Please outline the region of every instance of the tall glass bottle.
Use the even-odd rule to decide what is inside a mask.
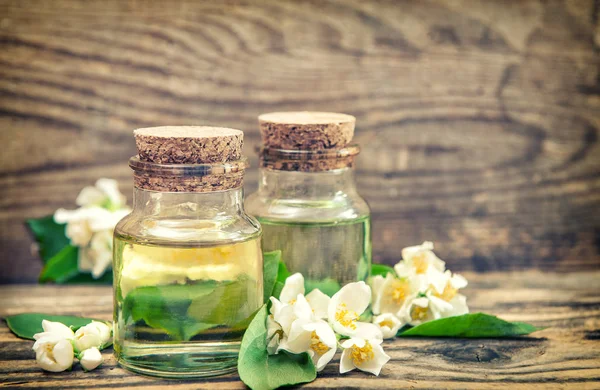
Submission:
[[[133,212],[117,224],[114,237],[114,348],[118,362],[129,370],[151,375],[179,378],[210,376],[235,370],[241,338],[251,316],[262,304],[262,257],[260,243],[261,229],[255,219],[244,214],[242,181],[247,162],[241,155],[242,131],[201,127],[161,127],[135,130],[139,155],[129,159],[135,181]]]
[[[348,145],[352,138],[355,120],[353,116],[330,113],[294,113],[266,113],[259,117],[263,146],[260,151],[259,187],[257,192],[247,197],[246,206],[249,213],[257,217],[263,228],[263,247],[264,251],[281,250],[283,260],[291,272],[300,272],[304,275],[307,292],[317,287],[331,295],[346,283],[368,278],[371,264],[371,245],[370,212],[367,203],[357,192],[354,174],[354,160],[359,151],[358,145]]]

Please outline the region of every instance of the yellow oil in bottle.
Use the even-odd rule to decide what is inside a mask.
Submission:
[[[212,374],[234,370],[242,336],[253,315],[262,304],[262,257],[259,238],[216,246],[168,246],[136,241],[130,237],[124,237],[117,234],[115,238],[114,257],[115,292],[115,332],[114,345],[117,358],[121,364],[132,370],[149,374],[171,372],[173,377],[189,377],[189,373],[197,373],[199,365]]]

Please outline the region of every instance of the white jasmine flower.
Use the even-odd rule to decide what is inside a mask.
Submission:
[[[270,312],[273,317],[273,320],[279,324],[282,328],[285,336],[289,333],[292,324],[295,319],[296,321],[296,315],[294,312],[294,306],[289,304],[285,304],[273,297],[270,297],[271,303],[272,303]]]
[[[37,333],[33,336],[35,340],[39,340],[46,337],[51,337],[70,340],[74,338],[74,334],[73,330],[62,323],[58,322],[49,321],[44,319],[42,322],[42,327],[45,332]]]
[[[67,224],[65,232],[66,236],[70,239],[71,244],[80,247],[84,247],[88,245],[93,234],[93,232],[85,219],[80,221],[74,221]]]
[[[83,351],[78,357],[80,363],[85,371],[90,371],[96,368],[103,362],[103,358],[98,348],[92,347]]]
[[[404,248],[402,251],[402,259],[394,268],[397,274],[401,278],[410,278],[416,275],[424,275],[431,271],[444,272],[445,268],[445,262],[438,258],[433,252],[433,243],[426,241],[421,245]]]
[[[83,207],[72,211],[61,209],[57,210],[54,215],[55,223],[67,223],[66,234],[72,245],[79,246],[78,265],[79,272],[90,272],[95,279],[101,277],[112,264],[112,236],[114,228],[119,221],[125,216],[130,213],[130,209],[126,208],[115,211],[111,211],[97,206]]]
[[[382,333],[384,339],[394,338],[401,327],[403,323],[393,314],[389,313],[385,313],[377,316],[373,319],[373,323],[378,326]]]
[[[94,205],[99,206],[105,206],[109,209],[114,210],[121,208],[126,204],[126,197],[119,192],[117,180],[102,178],[97,180],[95,187],[91,186],[84,187],[76,199],[76,204],[79,206],[90,206]]]
[[[331,298],[327,295],[322,292],[318,289],[314,289],[305,297],[311,308],[316,318],[327,319],[328,315],[328,309]]]
[[[328,308],[328,319],[335,332],[345,336],[354,336],[359,334],[370,335],[374,337],[382,338],[381,333],[377,327],[372,324],[363,323],[358,321],[362,313],[366,310],[370,303],[371,299],[371,288],[362,281],[359,282],[350,283],[343,287],[331,298]]]
[[[321,371],[331,360],[335,354],[337,347],[337,339],[335,334],[331,327],[326,321],[320,320],[313,321],[304,319],[298,319],[293,323],[284,349],[295,354],[306,352],[310,355],[318,371]]]
[[[279,300],[283,303],[288,304],[293,304],[299,293],[300,294],[304,295],[305,291],[304,282],[304,276],[300,273],[295,273],[287,278],[285,282],[284,286],[280,294]]]
[[[406,301],[414,298],[419,291],[420,284],[415,283],[415,278],[406,278],[400,279],[388,273],[385,278],[378,276],[372,279],[373,289],[373,301],[372,308],[373,314],[378,315],[384,313],[392,313],[396,314],[402,307]]]
[[[307,319],[312,318],[313,313],[311,308],[304,296],[304,278],[299,272],[287,278],[284,286],[281,292],[279,300],[274,297],[270,297],[271,305],[270,311],[274,321],[280,325],[285,335],[289,334],[292,323],[299,318]]]
[[[452,310],[452,306],[447,302],[433,295],[428,295],[416,298],[407,303],[398,314],[399,319],[401,320],[403,324],[408,324],[412,326],[415,326],[428,321],[439,319],[445,317],[444,313]]]
[[[52,372],[61,372],[71,368],[74,360],[74,353],[71,341],[56,335],[47,335],[36,340],[32,348],[36,354],[36,360],[42,369]]]
[[[391,358],[385,353],[380,345],[382,341],[378,339],[373,339],[351,338],[341,343],[343,350],[340,362],[340,373],[345,373],[356,368],[363,371],[369,372],[378,376],[382,368]]]
[[[431,285],[431,289],[426,295],[438,298],[448,303],[451,307],[445,306],[442,312],[442,316],[445,317],[460,315],[468,313],[469,311],[466,301],[466,297],[458,293],[459,289],[466,287],[468,283],[466,279],[460,275],[456,274],[452,275],[449,270],[444,273],[445,278],[441,288],[439,286]]]
[[[95,327],[99,334],[100,335],[101,343],[99,347],[111,341],[112,335],[112,324],[107,323],[99,321],[93,321],[89,324],[85,326],[91,327]]]
[[[92,322],[80,328],[75,332],[74,345],[75,349],[79,352],[86,350],[93,347],[99,347],[107,340],[106,333],[106,329],[100,326],[101,323],[97,322]],[[101,324],[105,326],[107,325]]]
[[[79,255],[78,268],[80,272],[90,272],[93,278],[97,279],[103,275],[112,265],[112,246],[113,242],[112,231],[106,230],[94,234],[88,246],[79,249]]]

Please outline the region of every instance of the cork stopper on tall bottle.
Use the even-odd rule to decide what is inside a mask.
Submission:
[[[247,165],[246,161],[242,156],[243,132],[235,129],[203,126],[164,126],[133,130],[139,156],[130,159],[130,165],[134,171],[135,186],[146,190],[166,192],[207,192],[224,190],[241,187],[244,171]]]
[[[358,145],[349,145],[353,137],[356,119],[350,115],[338,113],[322,112],[275,112],[258,116],[263,146],[260,153],[260,164],[264,168],[287,171],[319,172],[352,167],[355,157],[359,151]]]
[[[321,112],[275,112],[259,115],[259,121],[263,146],[267,148],[290,150],[307,150],[340,149],[349,144],[353,137],[356,120],[354,116],[339,113]]]

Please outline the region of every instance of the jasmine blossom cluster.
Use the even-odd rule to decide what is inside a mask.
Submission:
[[[464,295],[459,294],[459,290],[467,286],[467,280],[462,276],[445,269],[445,263],[433,253],[433,243],[425,241],[422,245],[403,248],[402,253],[402,259],[394,268],[395,274],[389,273],[384,277],[380,275],[373,277],[370,282],[373,292],[372,303],[373,323],[380,328],[385,339],[395,337],[399,329],[405,325],[415,326],[431,320],[465,314],[469,312]]]
[[[112,236],[114,228],[119,221],[132,211],[126,206],[126,197],[119,192],[117,181],[111,179],[101,178],[96,182],[95,186],[88,186],[82,189],[76,200],[76,204],[81,207],[75,210],[58,209],[54,215],[54,222],[61,224],[66,224],[66,234],[72,245],[79,247],[78,258],[78,268],[80,272],[89,273],[96,279],[100,278],[112,265]]]
[[[383,336],[381,330],[374,324],[359,321],[361,315],[368,307],[371,301],[371,288],[363,282],[349,283],[330,298],[318,289],[313,290],[305,296],[304,278],[299,272],[288,277],[278,299],[271,297],[271,305],[270,314],[267,318],[267,349],[269,354],[276,354],[283,350],[297,354],[307,352],[312,359],[317,371],[321,371],[331,361],[339,347],[343,350],[340,365],[340,373],[345,373],[356,368],[378,375],[384,365],[390,358],[381,347]],[[338,338],[348,338],[338,345]]]
[[[52,372],[61,372],[71,368],[76,357],[86,372],[98,367],[103,361],[100,348],[110,342],[112,335],[112,327],[103,322],[93,321],[75,331],[61,323],[43,320],[42,325],[44,332],[38,333],[34,335],[35,342],[33,348],[36,354],[36,360],[42,369]]]

